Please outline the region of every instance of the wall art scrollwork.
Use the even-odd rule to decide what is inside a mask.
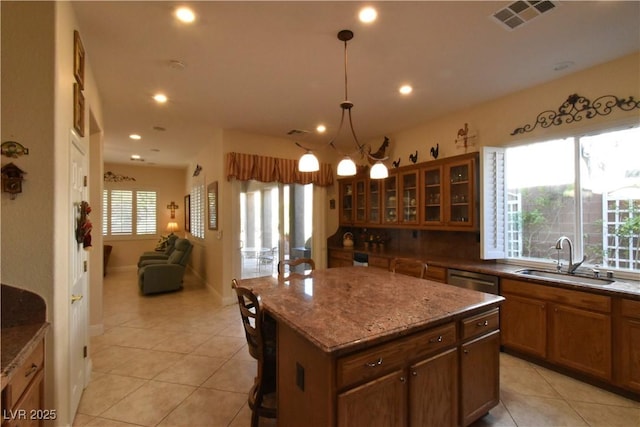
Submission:
[[[136,181],[136,179],[135,178],[119,174],[116,174],[110,171],[108,171],[104,173],[103,178],[105,182],[115,182],[132,181]]]
[[[567,99],[556,111],[550,110],[543,111],[538,115],[534,124],[527,124],[521,127],[516,128],[510,135],[522,134],[533,131],[539,124],[541,128],[546,128],[579,121],[596,117],[609,115],[617,107],[624,111],[630,111],[634,109],[640,108],[640,101],[636,101],[633,96],[626,98],[619,98],[613,95],[604,95],[597,98],[592,102],[586,97],[576,94],[572,94]]]

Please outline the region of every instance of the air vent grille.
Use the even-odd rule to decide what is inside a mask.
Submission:
[[[308,134],[309,132],[309,131],[297,129],[293,129],[289,131],[288,130],[287,135],[299,135]]]
[[[517,1],[512,3],[506,7],[496,12],[491,16],[495,19],[507,29],[512,30],[528,22],[544,13],[548,12],[556,8],[559,3],[546,0],[539,1],[532,0],[528,1]]]

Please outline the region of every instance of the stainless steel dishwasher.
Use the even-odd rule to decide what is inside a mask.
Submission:
[[[499,293],[499,278],[495,276],[472,272],[464,271],[453,269],[447,269],[447,284],[460,287],[498,295]]]

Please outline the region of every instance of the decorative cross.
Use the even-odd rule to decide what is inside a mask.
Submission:
[[[175,209],[178,209],[179,207],[174,201],[170,201],[172,202],[168,205],[167,204],[167,209],[170,209],[171,211],[171,219],[174,219],[175,217]]]

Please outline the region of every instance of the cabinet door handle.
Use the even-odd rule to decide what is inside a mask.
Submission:
[[[413,370],[415,371],[412,371],[412,376],[414,376],[414,377],[418,375],[417,371]]]
[[[463,351],[464,354],[469,354],[469,350],[466,349],[464,350]]]
[[[429,339],[429,343],[437,343],[442,342],[443,338],[440,334],[437,338],[433,338]]]
[[[365,366],[368,367],[374,368],[374,367],[382,365],[383,361],[384,360],[380,357],[376,362],[371,362],[365,363]]]
[[[406,379],[403,375],[402,377],[401,375],[400,380],[402,383],[406,382]]]
[[[485,322],[479,322],[475,325],[479,326],[477,327],[488,326],[488,320],[483,321]]]
[[[37,371],[39,366],[33,363],[32,363],[31,367],[25,372],[25,378],[29,377],[31,375]]]

